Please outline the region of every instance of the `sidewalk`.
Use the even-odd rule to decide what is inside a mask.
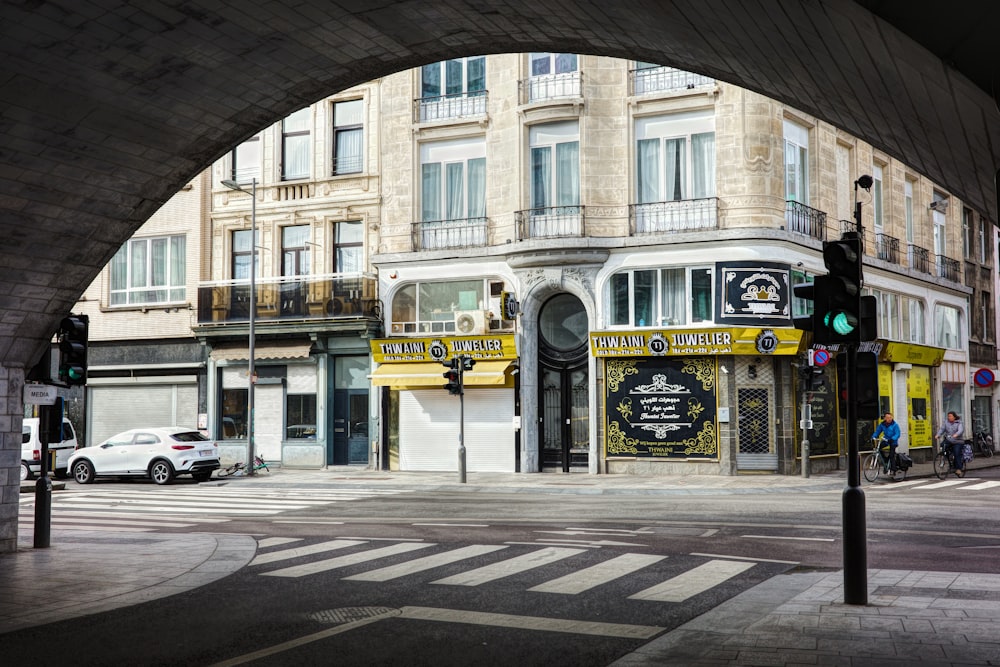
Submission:
[[[1000,638],[995,627],[1000,614],[1000,575],[964,574],[870,569],[868,606],[843,605],[843,572],[796,572],[780,575],[750,589],[621,659],[617,665],[885,665],[889,664],[970,665],[1000,664]],[[240,570],[255,556],[256,540],[246,535],[196,533],[174,534],[77,531],[52,537],[50,548],[34,549],[31,531],[21,528],[19,551],[0,556],[0,633],[132,605],[196,588]],[[261,488],[354,486],[501,493],[536,491],[579,494],[768,493],[780,488],[814,492],[844,489],[846,471],[809,476],[765,475],[668,477],[469,473],[461,484],[456,473],[406,473],[332,467],[326,470],[278,470],[250,478],[231,478],[233,483]],[[907,478],[934,476],[931,463],[914,464]],[[968,471],[1000,465],[999,457],[971,461]],[[27,482],[21,492],[34,490],[33,482]]]

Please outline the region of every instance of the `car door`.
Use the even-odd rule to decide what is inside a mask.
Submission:
[[[128,470],[128,462],[134,434],[127,432],[113,437],[101,444],[87,451],[87,456],[93,465],[96,474],[125,474]]]
[[[155,433],[142,431],[135,432],[133,442],[129,447],[128,458],[128,471],[134,473],[144,473],[148,468],[150,461],[160,452],[161,444],[161,439]]]

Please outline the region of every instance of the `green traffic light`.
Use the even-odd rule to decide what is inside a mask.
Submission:
[[[842,311],[831,311],[826,314],[824,318],[824,324],[828,327],[832,328],[834,332],[840,335],[847,335],[854,331],[857,326],[857,318],[849,314]]]

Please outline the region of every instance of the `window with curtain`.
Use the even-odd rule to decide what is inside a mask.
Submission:
[[[900,301],[901,324],[900,322],[902,340],[917,344],[925,344],[924,325],[924,307],[922,302],[911,297],[901,296]]]
[[[310,225],[282,226],[282,255],[281,276],[301,276],[310,274],[310,257],[307,244],[310,237]]]
[[[235,230],[232,236],[232,276],[233,280],[245,280],[249,281],[250,276],[251,258],[251,253],[256,252],[255,243],[251,240],[252,230]],[[257,276],[261,275],[259,258],[255,263]]]
[[[282,122],[282,180],[288,180],[307,178],[310,174],[310,133],[311,109],[307,107],[288,116]]]
[[[673,267],[669,268],[630,270],[616,273],[609,278],[607,296],[609,326],[677,326],[714,321],[712,267]]]
[[[231,157],[231,178],[239,184],[250,183],[254,179],[260,179],[261,150],[260,135],[256,135],[233,149]]]
[[[876,232],[881,232],[884,224],[883,205],[883,169],[882,165],[874,164],[872,173],[873,183],[871,191],[872,197],[872,207]]]
[[[530,54],[529,59],[531,76],[540,76],[552,74],[560,74],[578,71],[578,59],[576,54],[564,53],[549,53],[537,52]]]
[[[363,114],[364,110],[363,101],[359,99],[334,103],[333,108],[333,175],[362,172],[363,167]]]
[[[425,99],[445,96],[480,95],[486,91],[485,78],[486,60],[484,56],[477,56],[438,62],[426,65],[421,68],[421,98]]]
[[[358,221],[335,222],[334,229],[334,273],[362,273],[364,265],[364,227],[362,222]]]
[[[485,166],[485,138],[473,138],[424,143],[421,147],[421,220],[425,222],[445,220],[480,219],[486,217],[485,204],[486,171]]]
[[[532,126],[529,131],[531,178],[531,199],[530,206],[532,210],[558,207],[579,207],[580,201],[579,132],[577,122],[571,121]]]
[[[110,306],[183,302],[186,298],[186,237],[182,235],[163,237],[132,239],[121,247],[110,263]]]
[[[960,335],[960,311],[955,307],[939,304],[934,308],[935,314],[934,320],[936,329],[935,334],[935,344],[939,347],[951,349],[964,349]]]
[[[783,123],[785,151],[784,161],[785,167],[785,199],[809,205],[808,178],[808,160],[809,132],[808,128],[788,120]]]
[[[714,117],[712,112],[689,112],[677,114],[640,118],[636,120],[636,189],[637,203],[645,204],[711,197],[715,196],[715,146]]]
[[[946,250],[947,246],[946,239],[946,217],[945,213],[939,210],[932,210],[934,254],[939,255],[946,255]],[[936,202],[945,200],[945,196],[935,191],[932,200]]]

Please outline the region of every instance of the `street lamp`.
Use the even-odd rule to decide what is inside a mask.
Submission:
[[[256,264],[257,242],[256,209],[256,191],[257,181],[254,177],[251,182],[251,190],[247,191],[234,180],[221,180],[222,185],[230,189],[251,195],[251,237],[250,270],[248,365],[247,437],[248,445],[247,450],[246,475],[254,475],[255,452],[254,443],[254,406],[255,372],[255,330],[256,308]]]

